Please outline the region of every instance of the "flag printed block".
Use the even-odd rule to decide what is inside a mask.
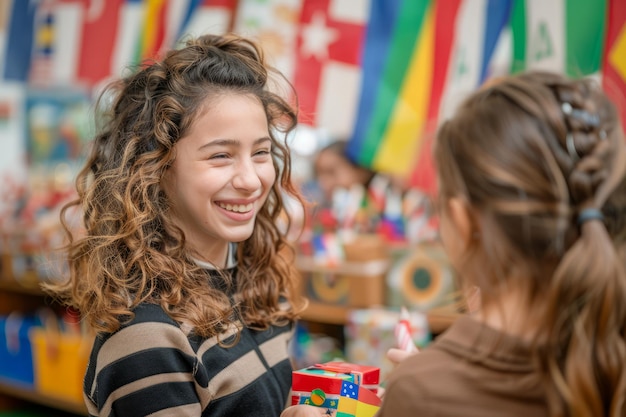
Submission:
[[[375,393],[378,387],[380,375],[380,368],[373,366],[361,365],[344,362],[327,362],[322,364],[318,364],[292,372],[292,405],[305,404],[332,409],[337,409],[342,400],[342,395],[348,399],[366,398],[365,405],[375,401],[367,393],[363,394],[361,390],[367,391],[374,397],[378,399]],[[356,404],[352,406],[348,400],[345,406],[346,410],[356,410]],[[347,415],[357,415],[355,414],[343,414]],[[350,384],[344,386],[344,383]]]
[[[381,399],[375,393],[368,389],[348,381],[343,381],[338,404],[336,417],[373,417],[381,406]]]

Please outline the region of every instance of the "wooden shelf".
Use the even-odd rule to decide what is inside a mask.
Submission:
[[[13,280],[8,279],[0,278],[0,290],[5,291],[29,295],[41,296],[45,295],[41,288],[39,286],[39,282],[30,282],[24,283]]]
[[[88,414],[84,404],[70,401],[64,399],[46,395],[36,391],[32,387],[16,382],[0,378],[0,393],[8,395],[12,397],[22,399],[31,402],[74,414],[80,416],[87,416]]]
[[[303,320],[329,324],[344,325],[348,322],[349,311],[352,309],[345,306],[329,305],[318,303],[310,302],[307,308],[302,314]],[[443,313],[426,313],[430,331],[436,335],[446,330],[461,314]]]

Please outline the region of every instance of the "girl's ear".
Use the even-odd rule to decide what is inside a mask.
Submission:
[[[467,203],[464,199],[457,197],[453,197],[448,200],[448,207],[450,218],[463,244],[463,248],[466,249],[479,233],[477,224]]]

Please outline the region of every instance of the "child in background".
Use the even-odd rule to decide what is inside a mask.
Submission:
[[[288,402],[292,371],[287,347],[300,306],[291,281],[296,275],[280,225],[284,222],[283,192],[299,201],[290,179],[290,152],[278,134],[295,128],[297,115],[286,101],[270,90],[273,74],[256,45],[238,36],[206,36],[188,40],[186,45],[111,86],[114,95],[106,124],[96,137],[87,162],[77,179],[78,199],[69,207],[80,206],[84,217],[84,236],[76,236],[69,245],[70,280],[48,288],[79,309],[84,319],[98,331],[84,382],[85,400],[90,416],[279,416]]]
[[[314,161],[314,171],[315,179],[322,193],[322,197],[328,202],[332,202],[334,192],[340,189],[348,190],[355,185],[359,185],[367,189],[376,173],[364,167],[360,166],[348,158],[346,154],[346,141],[338,140],[322,148],[317,154]]]
[[[435,236],[433,225],[434,218],[429,198],[419,190],[409,186],[404,178],[386,173],[378,173],[351,160],[346,153],[347,141],[339,140],[328,144],[318,152],[314,161],[314,178],[321,193],[314,212],[313,228],[316,220],[329,228],[359,233],[377,233],[388,241],[408,241],[414,243],[433,240]]]
[[[439,130],[435,152],[440,188],[440,230],[443,243],[465,286],[480,288],[481,304],[473,314],[461,317],[429,347],[403,360],[390,377],[378,417],[439,416],[626,416],[626,272],[618,250],[623,249],[626,218],[626,142],[614,107],[595,83],[589,80],[571,80],[551,73],[529,73],[505,78],[473,94]]]

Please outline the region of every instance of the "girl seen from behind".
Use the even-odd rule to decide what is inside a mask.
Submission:
[[[534,72],[508,77],[473,94],[439,130],[435,154],[440,190],[441,236],[448,255],[459,272],[463,286],[481,288],[481,306],[474,314],[459,319],[427,349],[404,360],[390,376],[379,417],[428,416],[622,416],[626,414],[626,288],[625,259],[618,255],[625,245],[626,201],[626,141],[614,107],[591,80],[571,80],[555,74]]]
[[[84,395],[90,416],[126,416],[165,415],[188,416],[278,416],[286,405],[291,382],[291,367],[286,346],[301,305],[295,297],[292,280],[295,272],[286,252],[287,246],[278,218],[284,219],[282,193],[299,198],[290,180],[290,153],[281,137],[296,126],[296,111],[272,89],[274,77],[256,44],[232,35],[221,37],[208,35],[196,38],[110,87],[102,102],[108,105],[108,119],[96,137],[86,163],[77,180],[78,200],[72,204],[83,212],[84,234],[71,240],[69,247],[70,281],[51,289],[78,308],[85,320],[98,332],[85,378]]]

